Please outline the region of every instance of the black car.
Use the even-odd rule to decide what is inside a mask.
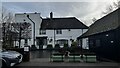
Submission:
[[[19,63],[22,62],[23,55],[15,51],[11,51],[3,50],[0,49],[0,59],[2,63],[2,67],[5,68],[14,66],[14,65]]]

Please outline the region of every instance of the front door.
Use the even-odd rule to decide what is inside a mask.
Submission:
[[[40,37],[38,38],[37,39],[37,44],[39,47],[39,49],[43,49],[44,46],[47,45],[47,37]]]

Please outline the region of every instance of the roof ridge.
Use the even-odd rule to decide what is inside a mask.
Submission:
[[[62,19],[73,18],[77,18],[75,17],[56,17],[52,19]],[[42,18],[45,19],[51,19],[49,18]]]

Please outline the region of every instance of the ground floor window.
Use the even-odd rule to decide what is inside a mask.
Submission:
[[[36,42],[39,47],[39,48],[43,48],[44,45],[47,45],[47,37],[37,37],[36,40]]]
[[[57,39],[57,44],[65,46],[64,45],[64,44],[68,44],[68,40],[66,39],[59,39],[58,41]]]
[[[40,35],[45,34],[46,34],[46,30],[40,30]]]

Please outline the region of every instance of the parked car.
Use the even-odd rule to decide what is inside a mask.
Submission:
[[[15,51],[9,51],[8,49],[8,51],[4,49],[5,50],[0,49],[0,59],[2,62],[2,67],[5,68],[14,66],[14,65],[19,63],[22,62],[23,55]]]

